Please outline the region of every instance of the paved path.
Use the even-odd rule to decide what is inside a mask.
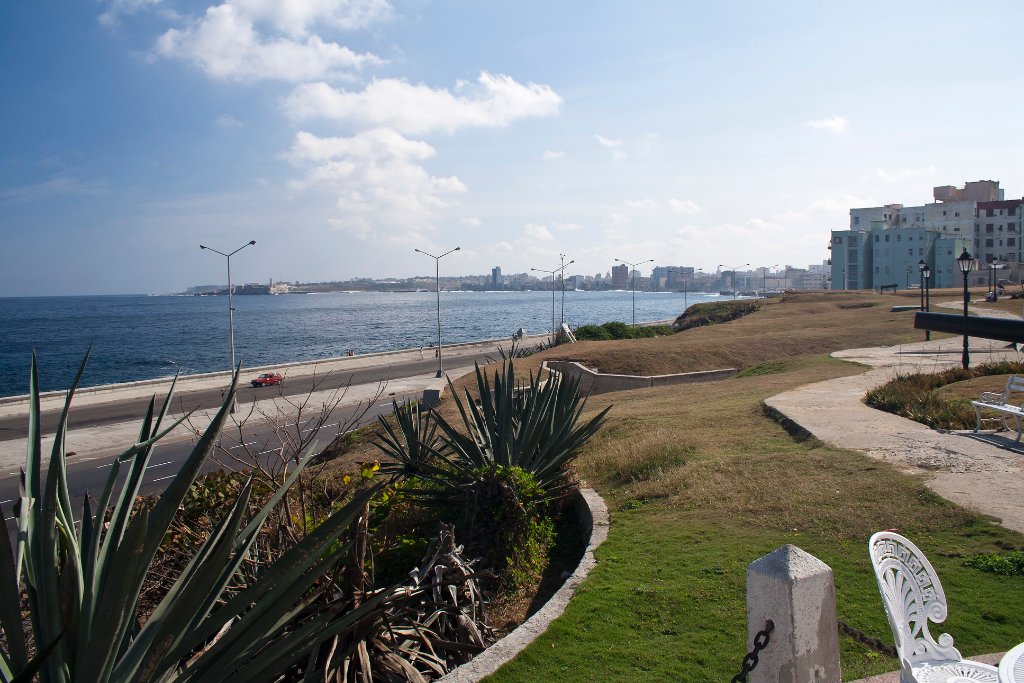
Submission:
[[[863,374],[819,382],[777,395],[766,400],[766,404],[778,410],[821,440],[839,447],[861,450],[871,456],[892,463],[906,471],[926,474],[926,484],[938,494],[963,506],[1000,519],[1004,526],[1024,533],[1024,444],[1014,444],[1015,434],[965,431],[937,432],[913,421],[867,407],[862,400],[868,390],[889,380],[898,373],[940,370],[960,364],[962,336],[898,346],[846,350],[833,353],[833,357],[865,364],[873,368]],[[971,362],[975,364],[1006,358],[1018,360],[1022,356],[1000,342],[970,338]],[[985,315],[997,315],[997,311],[985,311]]]

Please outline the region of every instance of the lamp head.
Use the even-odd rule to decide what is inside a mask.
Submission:
[[[965,275],[970,272],[973,260],[973,258],[966,248],[964,248],[961,255],[956,259],[960,271]]]
[[[925,264],[922,270],[923,275],[926,280],[930,278],[931,270],[930,266],[926,264]]]
[[[256,243],[256,241],[254,240],[252,240],[247,244],[251,245],[255,245]]]
[[[200,244],[200,249],[203,250],[207,249],[209,248],[202,244]]]
[[[918,262],[918,269],[923,272],[927,266],[927,265],[923,259]]]

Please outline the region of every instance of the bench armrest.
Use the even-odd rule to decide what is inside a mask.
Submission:
[[[995,404],[1004,404],[1005,402],[1003,395],[1004,394],[991,392],[983,392],[977,402]]]

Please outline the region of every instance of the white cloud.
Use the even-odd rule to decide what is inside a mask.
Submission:
[[[466,127],[503,127],[520,118],[555,115],[563,99],[548,86],[533,83],[521,84],[509,76],[481,72],[476,88],[464,83],[457,84],[457,95],[451,91],[391,78],[375,80],[360,92],[336,89],[324,82],[303,84],[295,89],[285,101],[285,110],[295,121],[318,117],[358,126],[385,126],[406,134],[421,134],[439,131],[451,132]]]
[[[265,22],[278,31],[294,36],[305,36],[315,24],[321,24],[345,30],[360,29],[393,18],[393,10],[388,0],[230,0],[230,2],[254,22]]]
[[[551,241],[555,238],[554,237],[546,226],[529,223],[524,227],[524,236],[532,240]]]
[[[607,148],[612,149],[619,147],[623,144],[623,140],[618,140],[606,138],[598,134],[595,134],[595,140],[601,145]]]
[[[814,129],[827,130],[834,132],[843,132],[848,129],[849,123],[847,119],[834,113],[832,116],[826,118],[806,121],[806,125]]]
[[[506,241],[499,241],[496,246],[498,250],[511,253],[515,251],[513,245]]]
[[[463,224],[472,226],[477,227],[481,225],[481,220],[477,217],[466,217],[461,220]]]
[[[906,168],[890,170],[880,168],[876,170],[875,175],[879,180],[889,183],[902,182],[908,180],[936,176],[936,168],[931,165],[923,169],[916,169]]]
[[[466,191],[465,185],[456,177],[431,176],[421,164],[435,155],[435,150],[428,143],[408,139],[394,130],[379,128],[363,132],[351,137],[319,137],[304,131],[297,134],[291,148],[284,156],[306,173],[303,178],[291,181],[290,186],[295,191],[320,190],[336,198],[335,205],[345,217],[334,220],[334,224],[362,237],[389,235],[409,230],[410,226],[419,229],[429,229],[441,210],[450,206],[449,197]]]
[[[668,201],[668,206],[674,213],[687,214],[692,214],[701,213],[706,210],[691,200],[687,199],[683,200],[673,198]]]
[[[161,0],[110,0],[106,3],[106,10],[99,15],[98,20],[100,24],[109,27],[117,26],[121,17],[135,14],[146,9],[154,7],[160,4]]]
[[[554,222],[553,225],[554,228],[561,231],[579,231],[583,227],[575,223],[559,222]]]
[[[298,39],[280,36],[266,38],[257,30],[252,16],[232,3],[208,7],[204,16],[182,29],[170,29],[158,38],[154,51],[159,55],[191,63],[211,78],[240,81],[276,79],[294,82],[343,76],[366,66],[382,63],[380,59],[371,54],[358,54],[340,44],[323,41],[317,34]]]
[[[636,209],[653,209],[658,208],[657,202],[650,198],[645,198],[638,200],[625,200],[623,205],[627,208]]]
[[[621,213],[614,212],[608,215],[608,220],[614,225],[623,225],[629,222],[629,218]]]
[[[85,180],[68,175],[60,174],[40,183],[0,189],[0,199],[11,200],[33,200],[46,197],[60,195],[97,196],[109,194],[109,188],[105,183],[92,180]]]
[[[217,118],[216,125],[223,128],[240,128],[244,127],[244,124],[233,116],[227,114],[223,114]]]
[[[546,150],[541,157],[546,160],[560,159],[565,157],[565,152],[563,151]]]

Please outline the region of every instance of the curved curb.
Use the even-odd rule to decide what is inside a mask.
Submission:
[[[593,551],[607,539],[609,524],[608,508],[602,498],[593,489],[581,489],[576,495],[578,510],[581,515],[580,524],[585,529],[589,526],[589,541],[583,556],[574,572],[545,604],[533,615],[509,634],[492,645],[471,661],[458,667],[437,681],[443,683],[474,683],[495,671],[514,657],[546,630],[551,622],[563,613],[580,584],[596,565]]]

